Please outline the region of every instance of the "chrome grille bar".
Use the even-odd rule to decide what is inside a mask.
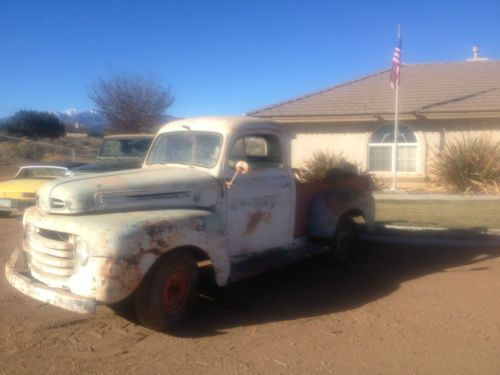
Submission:
[[[67,287],[67,281],[70,276],[74,274],[76,265],[73,253],[73,244],[70,240],[71,234],[53,231],[37,228],[27,228],[24,246],[25,250],[30,256],[30,266],[31,272],[34,277],[48,285],[63,288]]]

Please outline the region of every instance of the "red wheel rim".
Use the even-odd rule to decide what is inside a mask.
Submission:
[[[189,295],[190,285],[190,280],[189,273],[185,270],[175,270],[165,278],[162,296],[164,310],[168,313],[175,313],[183,307]]]

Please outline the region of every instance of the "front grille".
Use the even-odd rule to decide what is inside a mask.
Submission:
[[[32,228],[26,227],[25,246],[25,250],[30,256],[30,267],[32,276],[48,285],[52,287],[67,288],[67,282],[69,278],[75,271],[75,263],[73,253],[73,245],[70,239],[70,234],[38,228]]]

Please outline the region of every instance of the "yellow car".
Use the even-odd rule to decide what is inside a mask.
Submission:
[[[8,216],[13,210],[23,210],[28,207],[35,204],[36,194],[39,188],[44,184],[51,180],[65,176],[71,169],[84,165],[84,163],[78,163],[72,162],[68,163],[34,164],[21,167],[13,179],[11,180],[0,182],[0,216]]]

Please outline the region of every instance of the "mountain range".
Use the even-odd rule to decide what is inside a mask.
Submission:
[[[58,117],[61,122],[67,125],[70,129],[76,127],[75,124],[78,124],[78,128],[84,128],[88,130],[93,133],[102,133],[107,125],[105,120],[103,116],[98,112],[94,110],[79,111],[75,109],[70,109],[63,111],[48,111],[52,114]]]

